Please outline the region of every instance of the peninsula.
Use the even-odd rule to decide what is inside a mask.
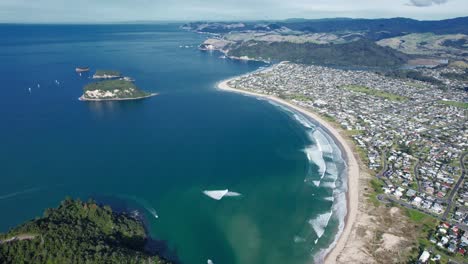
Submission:
[[[115,80],[107,80],[91,83],[87,85],[83,88],[84,91],[83,95],[78,100],[85,101],[100,101],[123,100],[137,100],[146,98],[157,95],[154,93],[149,93],[141,90],[131,81],[124,79],[119,79]]]
[[[91,200],[84,202],[67,198],[62,202],[58,208],[45,210],[44,217],[29,221],[11,230],[5,234],[0,234],[0,263],[145,263],[170,264],[158,256],[145,250],[145,246],[148,239],[143,224],[140,219],[129,214],[115,212],[108,206],[102,206]]]

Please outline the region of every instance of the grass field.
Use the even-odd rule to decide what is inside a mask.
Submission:
[[[439,101],[439,103],[446,105],[457,107],[461,108],[468,109],[468,103],[452,101]]]
[[[391,101],[406,101],[408,98],[394,94],[374,89],[369,88],[364,86],[352,85],[346,85],[348,86],[343,86],[343,88],[351,91],[363,93],[368,95],[380,97]]]

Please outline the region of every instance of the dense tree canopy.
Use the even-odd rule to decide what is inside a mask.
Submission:
[[[28,222],[0,236],[0,263],[157,263],[168,263],[158,257],[144,250],[147,238],[144,227],[141,221],[127,214],[113,212],[109,206],[100,206],[93,201],[83,202],[77,200],[65,199],[58,208],[46,210],[43,217]]]

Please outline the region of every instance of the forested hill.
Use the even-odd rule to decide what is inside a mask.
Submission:
[[[395,67],[404,64],[409,58],[409,56],[395,50],[388,48],[379,46],[372,42],[364,40],[341,44],[332,44],[320,45],[312,43],[268,42],[257,42],[253,41],[249,42],[237,43],[231,47],[228,53],[229,56],[239,57],[244,56],[270,61],[289,61],[306,64],[315,64],[331,66],[352,66],[375,67]]]
[[[46,209],[43,217],[28,222],[4,234],[0,234],[0,263],[150,263],[159,264],[168,263],[157,256],[144,250],[147,239],[144,227],[141,221],[126,214],[113,212],[109,206],[100,206],[93,201],[83,202],[66,198],[57,209]]]

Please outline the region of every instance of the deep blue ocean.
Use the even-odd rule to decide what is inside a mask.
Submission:
[[[217,90],[216,83],[224,79],[256,70],[264,63],[234,61],[219,58],[220,54],[199,51],[197,47],[207,36],[181,31],[176,24],[128,25],[0,25],[0,232],[41,215],[46,207],[55,207],[67,196],[84,199],[92,198],[109,203],[124,203],[144,214],[152,237],[168,244],[165,254],[177,257],[183,263],[206,263],[209,258],[216,264],[243,264],[310,263],[314,255],[331,244],[338,230],[337,209],[343,166],[338,149],[302,117],[263,100]],[[82,102],[78,100],[83,86],[92,81],[87,74],[80,76],[74,71],[76,66],[90,66],[92,72],[98,69],[114,69],[136,79],[136,85],[143,90],[160,93],[155,97],[138,101],[102,102]],[[224,189],[239,193],[238,197],[224,197],[220,202],[204,195],[202,191]]]

